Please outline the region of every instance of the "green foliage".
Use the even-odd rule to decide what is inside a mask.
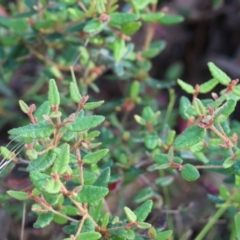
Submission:
[[[74,122],[67,125],[66,126],[70,131],[75,132],[82,132],[96,127],[103,122],[105,118],[102,116],[78,116]]]
[[[201,141],[204,137],[206,133],[205,129],[202,128],[196,125],[193,125],[185,130],[182,134],[177,137],[174,143],[174,148],[177,149],[183,149],[188,148]]]
[[[224,85],[230,84],[228,83],[231,81],[230,77],[225,74],[222,70],[217,67],[214,63],[210,62],[209,64],[208,62],[208,66],[212,76],[214,78],[220,83]]]
[[[23,127],[15,128],[9,131],[9,134],[16,136],[22,137],[23,138],[40,139],[44,139],[50,136],[54,132],[54,128],[48,123],[44,122],[46,123],[40,123],[32,125],[28,125]]]
[[[7,193],[8,193],[8,195],[18,200],[22,200],[20,201],[28,199],[28,194],[26,192],[16,191],[9,190]]]
[[[181,174],[184,179],[188,181],[194,181],[200,177],[200,175],[198,171],[193,165],[189,164],[185,164],[181,170]]]

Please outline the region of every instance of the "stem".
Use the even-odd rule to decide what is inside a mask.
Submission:
[[[77,83],[75,74],[73,69],[73,65],[72,67],[71,65],[70,70],[72,78],[73,81],[77,88]]]
[[[78,161],[79,171],[80,176],[81,186],[84,186],[84,182],[83,167],[83,163],[81,159],[81,155],[79,150],[77,148],[76,152],[76,156]]]
[[[19,239],[24,240],[24,229],[26,217],[26,202],[24,202],[23,205],[22,222],[21,227],[21,238]]]
[[[212,125],[208,128],[210,129],[220,138],[226,143],[228,143],[231,148],[233,145],[231,141],[219,131],[218,130],[214,125]]]
[[[152,22],[154,23],[149,23],[147,27],[146,35],[144,36],[146,36],[145,41],[143,46],[143,50],[147,50],[149,47],[153,39],[155,31],[156,22]],[[152,7],[152,12],[155,13],[157,8],[157,4],[153,4]]]
[[[155,23],[149,23],[147,28],[145,41],[144,43],[143,50],[147,50],[149,47],[153,38],[155,30],[154,25],[155,27]]]
[[[202,240],[208,232],[213,226],[216,222],[222,215],[227,209],[229,207],[227,204],[219,208],[217,212],[213,215],[209,221],[204,227],[195,239],[196,240]]]
[[[74,61],[70,69],[72,72],[74,70],[75,72],[74,67],[80,58],[81,57],[81,53],[79,53],[79,54]],[[87,38],[83,46],[84,47],[86,48],[88,44],[89,40],[88,38]]]
[[[163,191],[164,199],[168,209],[171,209],[171,203],[169,194],[169,190],[167,186],[165,186],[164,188],[163,186]],[[170,215],[168,215],[167,220],[167,222],[169,229],[174,230],[173,221],[172,216]],[[160,177],[164,177],[165,175],[163,170],[160,170],[159,173],[160,173]],[[174,240],[174,236],[172,234],[169,238],[169,240]]]
[[[59,212],[58,212],[55,210],[51,208],[47,208],[47,209],[55,214],[60,216],[70,221],[74,222],[78,222],[78,220],[74,219],[63,214]]]
[[[75,238],[80,234],[85,220],[86,220],[87,216],[86,214],[85,214],[82,219],[76,234],[75,237]]]
[[[78,0],[77,2],[81,9],[86,13],[87,13],[87,10],[85,6],[81,1],[82,0]]]
[[[230,139],[224,134],[223,134],[213,125],[212,124],[209,128],[220,138],[224,141],[229,150],[230,154],[233,160],[234,158],[235,160],[235,155],[232,148],[234,146]]]
[[[165,118],[163,122],[163,127],[167,122],[168,124],[172,111],[172,110],[174,106],[176,98],[174,89],[170,89],[169,92],[169,98],[170,96],[169,102],[166,113]]]

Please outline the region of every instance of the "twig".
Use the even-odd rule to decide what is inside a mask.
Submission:
[[[23,205],[22,219],[21,230],[21,238],[19,239],[24,240],[24,229],[26,217],[26,202],[24,202]]]

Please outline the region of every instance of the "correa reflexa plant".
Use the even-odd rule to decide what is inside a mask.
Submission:
[[[70,92],[71,98],[77,105],[76,111],[68,115],[65,114],[63,108],[60,104],[60,95],[55,81],[52,78],[49,83],[48,101],[44,102],[38,109],[34,104],[29,106],[24,102],[20,100],[19,103],[22,111],[28,115],[32,124],[10,130],[9,133],[17,140],[23,142],[26,150],[25,155],[26,159],[18,158],[14,152],[10,152],[6,147],[1,147],[1,153],[8,160],[4,171],[8,171],[13,166],[9,163],[23,163],[28,164],[27,170],[29,174],[33,186],[31,191],[26,192],[20,191],[7,191],[10,196],[19,200],[24,200],[31,199],[33,202],[32,209],[37,215],[37,219],[34,225],[35,228],[42,228],[54,221],[60,224],[65,224],[64,230],[70,237],[64,239],[135,239],[138,229],[148,229],[147,236],[152,239],[166,236],[166,232],[161,232],[157,230],[145,221],[152,208],[152,201],[148,200],[135,210],[124,207],[125,217],[121,218],[117,216],[110,216],[109,212],[103,211],[104,198],[108,193],[108,183],[110,179],[110,168],[106,168],[100,171],[96,164],[103,158],[107,158],[108,149],[99,149],[100,143],[96,142],[96,138],[100,132],[92,129],[103,123],[105,117],[98,115],[87,115],[86,111],[99,107],[104,101],[94,102],[88,102],[88,96],[81,96],[75,81],[70,83]]]
[[[33,201],[32,210],[37,216],[34,228],[42,228],[54,221],[59,224],[65,224],[63,231],[69,235],[69,239],[171,239],[172,230],[161,231],[145,221],[153,206],[152,198],[156,201],[159,197],[153,184],[140,190],[134,200],[142,204],[134,210],[124,206],[125,216],[112,216],[104,207],[104,198],[109,193],[108,185],[110,178],[110,168],[99,169],[98,162],[102,159],[108,159],[108,149],[100,149],[100,143],[95,141],[100,132],[92,129],[100,125],[105,120],[104,116],[86,114],[85,112],[99,107],[104,101],[88,102],[88,96],[82,96],[79,92],[75,79],[70,84],[70,97],[77,105],[76,111],[68,115],[64,112],[64,106],[60,105],[60,95],[55,82],[52,78],[49,82],[48,100],[36,109],[35,105],[28,106],[24,101],[19,101],[22,111],[27,114],[31,121],[30,125],[13,129],[9,131],[16,141],[23,142],[26,150],[24,158],[18,157],[15,152],[10,151],[5,147],[1,147],[1,152],[6,161],[2,165],[3,171],[7,172],[13,167],[14,163],[23,163],[28,165],[27,169],[33,186],[29,192],[8,190],[8,194],[12,197],[21,200],[31,199]],[[199,169],[206,169],[228,175],[227,183],[233,185],[229,189],[224,185],[220,185],[219,196],[208,194],[209,199],[216,204],[219,208],[195,239],[201,240],[229,207],[233,208],[235,222],[234,233],[239,238],[239,228],[240,216],[238,212],[240,195],[240,166],[238,140],[236,126],[231,130],[229,124],[229,116],[234,111],[236,104],[240,97],[240,85],[238,85],[238,79],[232,80],[213,63],[208,63],[213,79],[194,87],[178,79],[178,84],[187,92],[194,95],[192,102],[183,96],[180,100],[180,114],[188,123],[187,129],[177,136],[175,131],[165,127],[158,133],[157,129],[160,112],[154,113],[150,107],[145,107],[141,115],[135,115],[135,119],[143,128],[144,140],[146,148],[155,163],[148,165],[147,172],[159,171],[160,177],[155,180],[156,185],[165,188],[174,181],[174,176],[180,174],[187,181],[196,181],[200,176]],[[219,95],[212,93],[212,99],[199,100],[198,94],[210,92],[218,83],[226,86]],[[190,153],[194,156],[194,160],[185,156]],[[196,161],[201,162],[197,166]]]
[[[211,61],[208,66],[212,76],[212,79],[200,85],[192,86],[179,79],[177,81],[181,88],[189,94],[193,95],[192,101],[183,95],[180,99],[179,114],[187,123],[187,128],[180,134],[176,137],[176,131],[165,126],[158,133],[159,125],[158,119],[160,112],[155,113],[151,108],[145,107],[142,112],[142,116],[135,114],[135,119],[143,128],[144,141],[147,149],[152,151],[152,156],[154,163],[147,168],[148,172],[158,171],[160,176],[155,181],[155,185],[142,189],[138,194],[139,198],[148,195],[152,197],[157,195],[156,185],[165,188],[165,197],[168,198],[169,193],[167,188],[174,180],[174,176],[179,173],[187,181],[194,181],[201,177],[198,169],[205,169],[227,175],[225,182],[232,185],[229,189],[226,185],[221,185],[219,189],[219,196],[208,194],[209,200],[217,205],[218,209],[195,239],[199,240],[203,239],[208,232],[227,209],[231,207],[233,211],[232,218],[234,220],[232,225],[233,236],[237,236],[240,240],[240,215],[239,211],[240,187],[240,150],[238,142],[239,129],[239,123],[235,122],[231,127],[230,114],[234,112],[236,105],[240,98],[240,87],[238,79],[233,80],[213,63]],[[198,99],[199,94],[209,93],[218,84],[224,85],[225,89],[222,90],[219,95],[213,92],[211,99]],[[171,104],[171,97],[169,107]],[[169,223],[173,226],[173,223]]]

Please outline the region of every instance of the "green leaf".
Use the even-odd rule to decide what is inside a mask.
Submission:
[[[98,135],[99,137],[100,131],[96,131],[98,130],[88,133],[86,137],[84,138],[90,140],[92,139],[95,139]]]
[[[210,62],[208,63],[208,67],[210,71],[213,78],[214,78],[220,83],[224,85],[228,85],[230,83],[231,79],[230,77],[215,65],[214,63]]]
[[[239,84],[234,87],[232,92],[237,96],[240,97],[240,85]]]
[[[101,238],[101,234],[97,232],[84,232],[86,233],[81,233],[77,236],[77,240],[85,240],[83,239],[90,240],[96,240]]]
[[[235,100],[231,99],[229,99],[229,100],[216,110],[216,112],[214,116],[214,122],[216,123],[220,123],[226,121],[229,117],[232,112],[234,112],[234,111],[236,107],[237,102]]]
[[[87,33],[96,33],[102,30],[103,25],[104,26],[102,22],[101,22],[97,19],[93,19],[91,20],[84,26],[83,31]]]
[[[201,141],[204,137],[206,132],[206,130],[196,125],[194,125],[188,128],[175,139],[174,146],[175,149],[186,149]]]
[[[144,106],[142,113],[142,117],[145,121],[150,122],[150,120],[154,117],[154,113],[151,107],[147,106],[145,108]]]
[[[168,164],[169,163],[168,154],[167,154],[158,153],[153,156],[155,157],[153,157],[156,162],[157,163],[161,165],[164,164]]]
[[[105,119],[105,117],[96,115],[92,115],[94,116],[79,116],[78,119],[77,117],[73,123],[70,123],[65,126],[71,131],[76,132],[82,132],[95,127],[102,123]]]
[[[59,193],[61,189],[61,185],[62,186],[60,181],[59,180],[57,181],[54,179],[50,179],[52,180],[49,180],[45,186],[44,187],[44,188],[47,193],[54,194]]]
[[[239,176],[240,176],[240,160],[235,160],[235,161],[231,168],[230,169],[232,170],[233,174],[235,174]]]
[[[190,116],[187,110],[191,107],[191,103],[189,99],[187,97],[183,96],[180,98],[180,102],[179,111],[180,115],[184,120],[188,120]]]
[[[200,89],[199,92],[205,94],[203,93],[207,93],[211,91],[213,91],[211,90],[215,88],[214,87],[218,84],[218,80],[214,78],[206,82],[204,82],[204,83],[200,85]]]
[[[173,231],[172,230],[168,230],[166,231],[162,231],[164,232],[157,233],[157,238],[155,239],[160,240],[166,240],[172,235]]]
[[[140,206],[136,209],[135,208],[134,212],[137,217],[137,221],[141,222],[145,221],[152,209],[153,204],[152,200],[148,200],[146,201]]]
[[[42,192],[45,192],[45,187],[48,182],[52,179],[51,176],[47,175],[47,174],[36,171],[32,171],[31,173],[30,171],[30,178],[32,182],[37,189]]]
[[[121,32],[126,35],[131,35],[138,31],[142,25],[142,23],[140,22],[131,22],[123,24],[121,28]]]
[[[60,96],[56,83],[54,79],[50,79],[49,81],[49,85],[48,98],[50,106],[58,106],[60,103]]]
[[[134,99],[139,95],[140,87],[140,83],[137,81],[133,81],[130,87],[130,97]]]
[[[166,164],[156,164],[150,165],[147,169],[147,171],[152,172],[158,170],[165,169],[169,168],[169,164],[168,163]]]
[[[29,107],[23,100],[19,100],[19,105],[21,109],[24,113],[28,113],[29,109]]]
[[[55,194],[44,192],[43,195],[47,203],[48,203],[53,206],[54,205],[58,204],[59,202],[59,200],[62,195],[61,193],[57,193]]]
[[[166,140],[167,145],[172,145],[176,135],[176,131],[174,130],[170,130],[168,133],[167,138],[167,142]]]
[[[224,202],[226,201],[221,198],[215,195],[209,194],[207,194],[208,199],[213,203],[217,204],[226,203]]]
[[[106,212],[103,217],[102,219],[102,223],[101,226],[103,227],[107,227],[107,226],[109,223],[110,214],[107,212]]]
[[[20,18],[16,19],[5,17],[0,16],[0,26],[1,26],[14,30],[14,31],[23,32],[27,29],[28,26],[27,19]]]
[[[101,149],[103,150],[99,150],[95,152],[91,153],[88,154],[83,157],[82,161],[87,164],[94,164],[96,163],[107,154],[109,150],[107,149]]]
[[[9,134],[25,138],[39,139],[43,139],[48,138],[54,131],[54,127],[49,124],[45,122],[43,123],[41,123],[33,124],[17,128],[12,129],[8,132]]]
[[[9,151],[6,147],[2,146],[1,148],[0,146],[0,152],[4,159],[7,159],[12,160],[16,158],[16,154],[13,152]]]
[[[69,162],[70,156],[70,148],[69,144],[65,143],[61,146],[61,150],[57,156],[57,157],[55,161],[53,166],[52,171],[59,174],[63,174],[66,170]]]
[[[83,109],[88,110],[92,110],[99,107],[100,106],[105,102],[103,101],[99,101],[95,102],[92,102],[84,104]]]
[[[91,202],[99,200],[108,194],[109,189],[104,187],[92,186],[84,185],[81,190],[77,195],[78,196],[74,197],[78,202],[83,203],[93,203]]]
[[[99,0],[94,4],[96,4],[96,8],[98,13],[101,14],[106,11],[106,6],[104,5],[107,5],[107,0]]]
[[[199,116],[204,115],[206,114],[206,110],[202,103],[198,98],[194,98],[193,102],[193,106],[195,110],[198,114]]]
[[[103,204],[103,200],[100,200],[97,205],[98,206],[92,206],[92,204],[89,208],[89,213],[93,219],[97,222],[99,221],[102,215]]]
[[[155,181],[156,185],[163,187],[163,186],[167,186],[172,183],[174,179],[173,176],[164,176],[166,177],[157,178]]]
[[[24,200],[28,199],[28,194],[26,192],[18,191],[14,191],[10,190],[6,192],[9,193],[7,194],[14,198],[21,201]]]
[[[116,38],[113,44],[113,53],[115,61],[118,62],[120,61],[126,50],[125,45],[125,40],[121,38]]]
[[[36,117],[37,118],[39,122],[44,120],[45,121],[43,117],[43,115],[47,115],[47,117],[50,113],[50,106],[48,101],[43,102],[38,108],[37,107],[35,114],[34,112],[34,117]]]
[[[112,231],[111,234],[111,239],[114,240],[135,240],[135,239],[137,240],[137,238],[135,238],[135,232],[132,230],[119,229],[119,230]]]
[[[148,149],[153,149],[157,147],[158,143],[158,134],[155,132],[151,132],[153,133],[146,134],[144,139],[145,145]]]
[[[55,160],[57,155],[52,151],[50,151],[46,153],[39,156],[38,158],[31,161],[27,169],[29,172],[34,171],[44,171],[52,165]]]
[[[239,240],[240,240],[240,227],[239,229],[240,223],[240,212],[236,213],[234,217],[235,223],[236,234],[238,239]]]
[[[190,94],[192,94],[196,91],[195,90],[192,85],[186,83],[180,79],[178,79],[177,82],[183,90]]]
[[[183,22],[184,21],[184,17],[180,16],[180,15],[164,14],[164,16],[158,20],[158,23],[162,25],[171,25]]]
[[[232,166],[235,162],[232,158],[233,157],[229,157],[224,161],[223,166],[224,168],[228,168]]]
[[[107,189],[110,178],[110,168],[108,167],[104,169],[101,173],[97,179],[94,183],[93,186],[95,186],[106,187]]]
[[[109,23],[110,25],[117,26],[132,22],[138,19],[138,15],[131,13],[115,12],[114,12],[110,14],[110,17],[111,19]]]
[[[137,217],[133,211],[127,207],[124,207],[124,211],[126,215],[129,222],[136,222],[137,218]]]
[[[28,155],[29,160],[32,160],[37,159],[38,155],[37,151],[33,149],[30,150],[29,148],[26,152],[27,157]]]
[[[84,183],[87,185],[91,185],[96,181],[96,177],[97,178],[95,173],[88,171],[85,169],[83,169]],[[79,182],[80,178],[79,180],[79,168],[75,168],[74,170],[73,168],[73,175],[76,176],[72,179],[76,182]]]
[[[143,51],[141,55],[146,58],[151,58],[155,57],[163,51],[166,46],[166,41],[162,40],[158,40],[160,41],[153,42],[147,50]]]
[[[180,164],[184,161],[179,157],[174,157],[173,160],[173,162]]]
[[[133,200],[134,202],[139,203],[143,202],[144,201],[148,200],[148,199],[153,197],[155,193],[154,192],[151,187],[146,187],[142,189],[141,189],[136,195]]]
[[[78,89],[75,83],[71,82],[70,85],[69,90],[70,88],[70,95],[72,100],[76,103],[80,103],[82,99],[82,98],[81,94],[80,94]]]
[[[152,0],[133,0],[133,2],[137,5],[135,6],[139,9],[143,9],[149,4],[155,2]]]
[[[44,213],[39,213],[37,220],[34,224],[33,227],[36,228],[41,228],[45,227],[50,224],[50,223],[53,219],[54,215],[53,213],[49,211],[50,212]]]
[[[162,12],[158,12],[154,13],[147,13],[141,14],[141,17],[143,21],[148,22],[155,22],[160,20],[166,15]]]
[[[230,194],[228,190],[225,185],[221,185],[219,188],[221,198],[225,200],[228,200],[230,196]]]
[[[200,176],[199,172],[193,165],[189,164],[185,164],[182,169],[181,171],[181,175],[185,180],[189,181],[193,181],[197,180]]]
[[[148,223],[142,222],[138,222],[137,227],[137,228],[142,229],[149,229],[152,225]]]
[[[146,121],[141,117],[138,115],[134,115],[134,117],[137,123],[139,123],[141,125],[146,125]]]

